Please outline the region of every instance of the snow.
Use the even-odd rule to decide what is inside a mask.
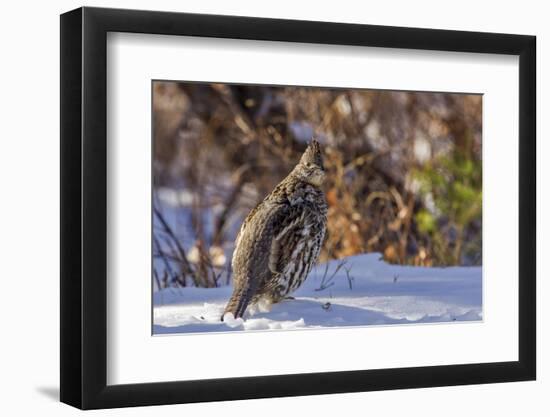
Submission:
[[[153,334],[238,331],[249,330],[286,330],[312,328],[465,321],[482,321],[482,267],[458,267],[436,268],[392,265],[385,263],[377,252],[350,257],[343,260],[335,260],[316,266],[304,284],[293,294],[294,298],[271,306],[270,312],[259,308],[249,308],[244,318],[235,319],[229,314],[223,322],[219,320],[231,292],[230,286],[209,289],[192,287],[164,289],[153,294]]]

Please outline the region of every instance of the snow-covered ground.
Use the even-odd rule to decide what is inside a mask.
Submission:
[[[292,295],[296,298],[273,305],[269,312],[253,311],[246,313],[244,319],[220,321],[224,307],[231,293],[229,286],[210,289],[198,288],[169,288],[153,293],[153,334],[280,329],[290,329],[436,322],[473,321],[482,319],[482,267],[463,267],[431,268],[390,265],[381,260],[381,255],[374,253],[349,257],[344,261],[334,261],[316,266],[300,289]]]

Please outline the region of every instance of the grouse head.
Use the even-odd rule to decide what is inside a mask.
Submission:
[[[319,186],[323,183],[325,176],[323,161],[323,158],[320,145],[318,141],[313,138],[301,158],[299,163],[294,170],[297,176],[302,180],[315,186]]]

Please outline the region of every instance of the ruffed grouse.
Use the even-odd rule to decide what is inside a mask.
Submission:
[[[223,314],[232,313],[235,318],[242,317],[249,305],[265,301],[270,304],[279,302],[293,292],[303,283],[312,267],[316,262],[325,237],[326,227],[327,204],[321,186],[325,177],[322,154],[319,143],[313,139],[298,163],[288,176],[257,206],[248,215],[242,225],[236,240],[236,244],[232,259],[232,266],[234,275],[232,295]]]

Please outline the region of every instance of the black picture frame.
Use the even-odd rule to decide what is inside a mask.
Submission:
[[[536,38],[532,36],[288,20],[95,8],[84,7],[61,15],[61,310],[61,401],[79,408],[88,409],[319,394],[534,380],[536,376],[536,47]],[[107,304],[107,182],[106,41],[108,32],[121,32],[329,44],[515,55],[519,57],[519,315],[519,361],[506,362],[264,376],[107,386]]]

